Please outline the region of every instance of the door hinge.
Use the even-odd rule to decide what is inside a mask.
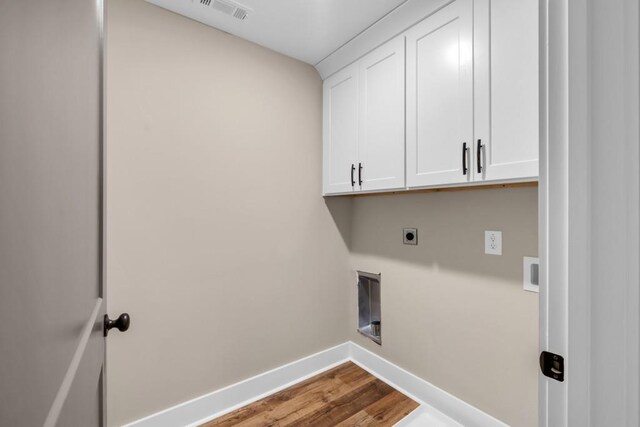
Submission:
[[[540,355],[540,367],[543,374],[548,377],[556,380],[560,382],[564,382],[564,358],[561,356],[547,351],[543,351]]]

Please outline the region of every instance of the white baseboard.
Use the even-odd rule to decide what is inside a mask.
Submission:
[[[274,369],[205,395],[177,405],[128,424],[123,427],[159,427],[196,426],[258,400],[347,361],[349,353],[350,343],[345,343]]]
[[[507,425],[477,408],[392,363],[354,343],[350,342],[350,359],[355,363],[375,376],[416,401],[422,404],[421,410],[427,410],[430,417],[439,421],[439,425],[457,425],[479,427],[506,427]],[[401,421],[398,425],[405,425]],[[411,424],[415,425],[426,425],[424,424]]]
[[[352,342],[347,342],[237,383],[154,414],[128,424],[123,427],[194,427],[258,400],[345,362],[351,361],[420,403],[421,407],[396,426],[455,426],[502,427],[507,426],[491,416]]]

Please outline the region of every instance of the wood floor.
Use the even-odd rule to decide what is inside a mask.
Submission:
[[[218,427],[237,426],[241,427],[290,426],[339,427],[354,426],[392,426],[418,407],[417,403],[407,397],[354,364],[349,362],[328,371],[205,424],[200,427]]]

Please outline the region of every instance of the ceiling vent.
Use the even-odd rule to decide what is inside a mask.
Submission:
[[[232,1],[228,0],[200,0],[200,3],[205,6],[209,6],[217,11],[221,12],[225,14],[233,17],[239,20],[245,20],[248,16],[251,11],[250,9]]]

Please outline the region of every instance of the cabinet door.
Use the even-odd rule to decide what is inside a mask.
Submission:
[[[357,181],[358,108],[358,68],[355,64],[342,70],[325,80],[323,88],[323,194],[351,193],[354,189],[352,177]]]
[[[472,51],[473,33],[472,0],[456,0],[406,32],[407,55],[407,186],[416,187],[464,183],[472,180],[473,169],[470,164],[473,141],[473,55]],[[466,143],[467,150],[462,149]]]
[[[537,179],[538,174],[539,118],[539,87],[538,0],[476,0],[475,11],[474,59],[475,63],[475,131],[474,164],[480,153],[482,171],[475,179],[487,181]],[[483,146],[478,154],[478,140]]]
[[[405,44],[404,35],[385,44],[362,59],[359,63],[360,89],[360,113],[358,166],[361,170],[362,185],[360,190],[369,191],[404,188],[405,184],[405,116],[404,111],[405,95]]]

